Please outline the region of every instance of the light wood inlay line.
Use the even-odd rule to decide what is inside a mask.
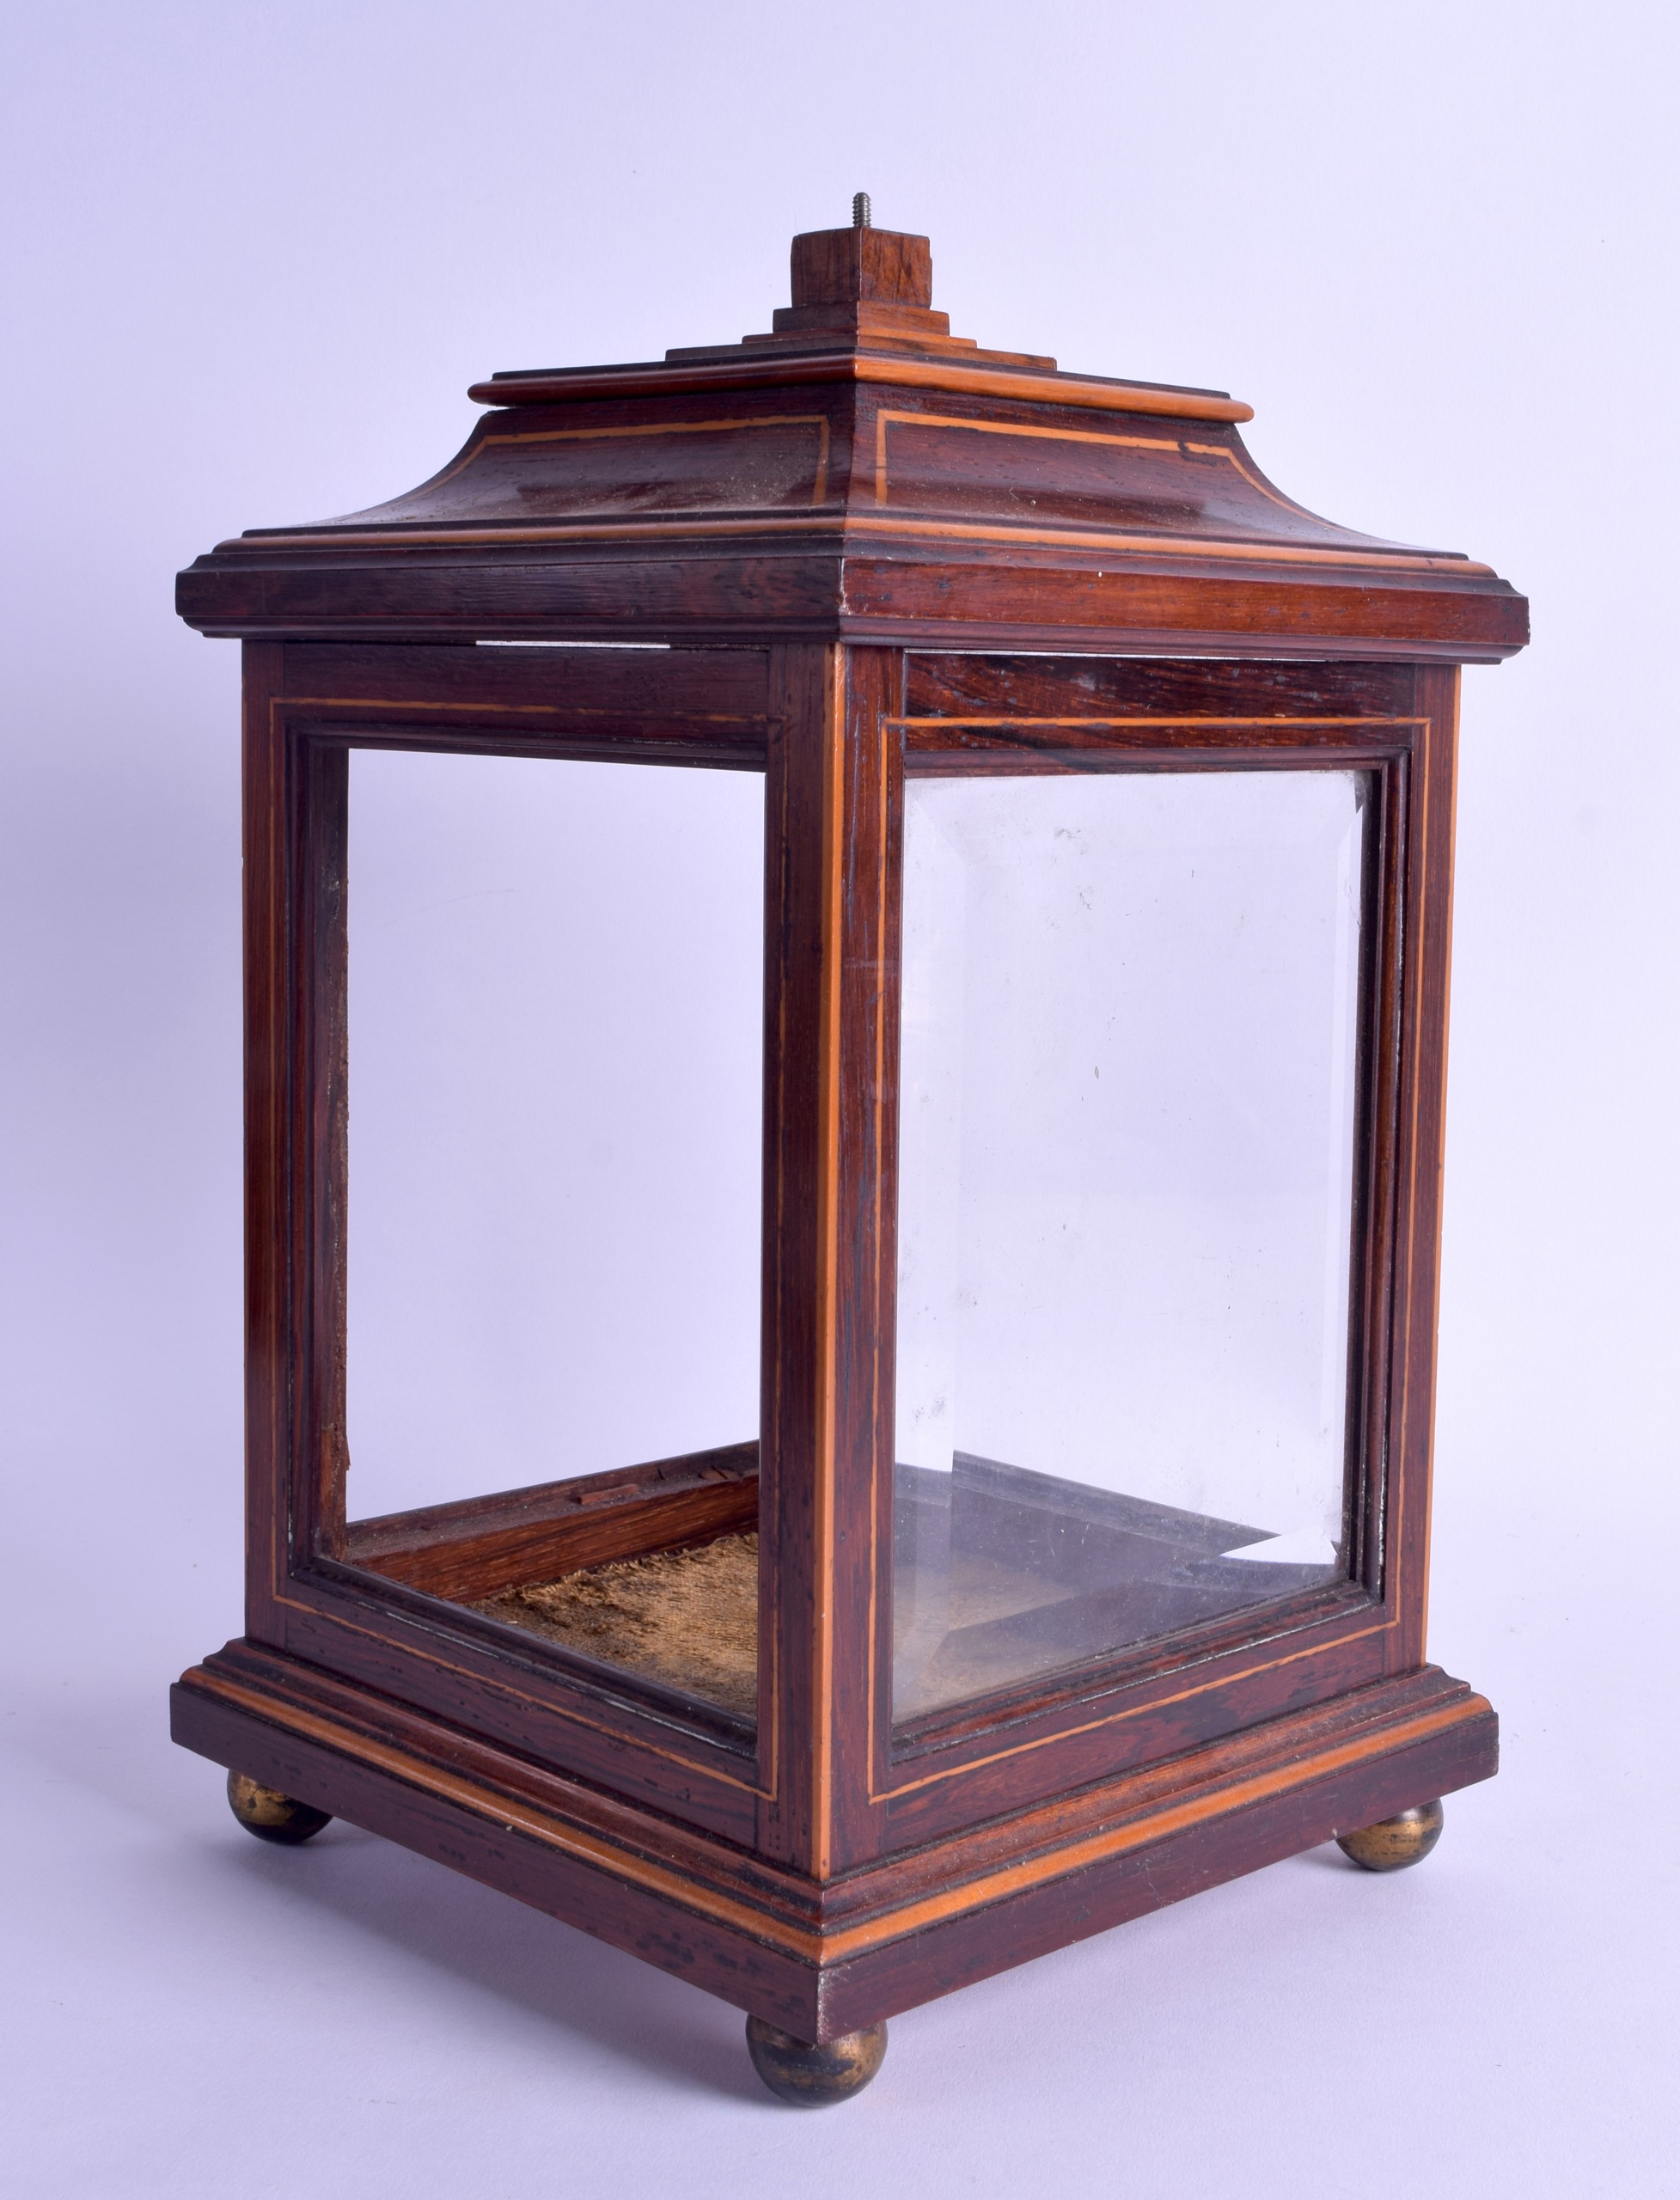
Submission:
[[[1337,1633],[1330,1639],[1176,1692],[1048,1732],[980,1757],[929,1771],[919,1777],[895,1783],[881,1800],[889,1800],[949,1779],[961,1777],[984,1767],[1134,1719],[1221,1688],[1230,1687],[1304,1659],[1329,1654],[1351,1643],[1390,1631],[1400,1624],[1396,1619],[1388,1618],[1349,1633]]]
[[[491,1678],[407,1642],[394,1653],[467,1680],[477,1689],[487,1688],[516,1703],[527,1703],[563,1722],[602,1736],[632,1757],[641,1752],[681,1768],[683,1771],[754,1796],[764,1796],[765,1791],[756,1781],[740,1777],[712,1764],[661,1746],[649,1734],[662,1730],[662,1723],[650,1716],[638,1721],[634,1730],[591,1719],[559,1693],[566,1688],[567,1676],[555,1672],[555,1694],[538,1697],[512,1684],[505,1663]],[[359,1625],[335,1605],[326,1608],[281,1592],[275,1595],[276,1604],[319,1623],[322,1619],[379,1646],[388,1656],[394,1651],[388,1634]],[[272,1649],[281,1655],[294,1654],[283,1644],[258,1641],[257,1647]]]
[[[889,868],[887,855],[890,836],[892,756],[902,722],[883,713],[876,724],[877,846],[878,850],[876,930],[877,971],[874,1018],[873,1101],[871,1120],[873,1182],[871,1226],[871,1316],[875,1342],[871,1361],[871,1481],[870,1484],[868,1596],[865,1625],[864,1762],[866,1791],[872,1804],[878,1800],[876,1780],[878,1742],[877,1716],[878,1600],[881,1561],[877,1494],[881,1477],[893,1476],[893,1462],[882,1459],[880,1449],[882,1343],[888,1332],[884,1305],[896,1309],[896,1278],[889,1285],[882,1258],[885,1222],[886,1055],[889,1038],[884,967],[889,931]],[[894,653],[895,700],[902,700],[903,655]]]
[[[1227,446],[1163,437],[1126,436],[1029,424],[963,419],[952,417],[883,410],[877,416],[875,474],[875,501],[883,506],[889,500],[887,445],[889,424],[937,430],[964,430],[974,433],[1139,449],[1169,455],[1179,452],[1228,463],[1255,492],[1292,514],[1322,525],[1326,523],[1274,489]]]
[[[1402,1056],[1411,1093],[1407,1141],[1407,1206],[1403,1240],[1399,1252],[1406,1284],[1397,1293],[1402,1313],[1396,1337],[1391,1378],[1399,1384],[1399,1415],[1392,1469],[1398,1480],[1391,1551],[1383,1552],[1384,1598],[1391,1610],[1402,1604],[1406,1567],[1404,1531],[1411,1418],[1412,1363],[1412,1311],[1415,1298],[1419,1188],[1418,1144],[1423,1086],[1418,1039],[1425,1027],[1424,971],[1429,937],[1425,889],[1430,869],[1430,797],[1435,733],[1432,722],[1424,720],[1410,805],[1413,840],[1408,852],[1402,902],[1409,915],[1405,950],[1411,961],[1405,987],[1407,1020]]]
[[[1212,1790],[1145,1818],[958,1885],[883,1917],[822,1935],[823,1960],[835,1961],[1144,1847],[1176,1833],[1256,1802],[1315,1782],[1373,1756],[1390,1754],[1491,1709],[1481,1697],[1471,1697],[1446,1709],[1418,1716],[1296,1762]]]
[[[247,1411],[252,1460],[264,1456],[281,1475],[290,1472],[290,1387],[278,1372],[290,1363],[291,1314],[284,1292],[284,1256],[263,1244],[250,1208],[254,1189],[270,1193],[287,1182],[289,1164],[278,1097],[284,1090],[285,1036],[296,1023],[294,1000],[272,1001],[260,1027],[253,1024],[252,981],[246,980],[245,1079],[247,1140],[254,1116],[266,1132],[260,1148],[249,1145],[245,1155],[247,1310],[254,1317],[261,1304],[260,1354],[247,1360]],[[283,679],[284,653],[280,645],[246,644],[248,687],[242,719],[249,737],[241,743],[241,804],[252,842],[244,872],[268,882],[264,902],[247,911],[247,956],[259,943],[290,973],[296,968],[288,919],[284,853],[287,821],[296,798],[292,760],[285,751],[272,691]],[[254,1501],[256,1483],[248,1483],[247,1506],[247,1624],[257,1623],[255,1531],[265,1538],[263,1592],[278,1598],[284,1575],[282,1507]],[[254,707],[258,665],[270,695],[266,729]],[[260,751],[254,785],[252,749]],[[261,1423],[252,1408],[260,1396]]]
[[[459,717],[525,716],[554,719],[602,718],[617,723],[638,717],[657,716],[644,706],[572,706],[561,701],[540,704],[510,704],[473,700],[421,700],[288,694],[273,700],[270,712],[282,712],[290,722],[306,718],[310,712],[328,709],[362,713],[379,724],[428,713],[451,713]],[[763,717],[735,713],[697,712],[675,715],[662,722],[670,725],[716,726],[754,730],[765,726]]]
[[[871,538],[902,536],[918,539],[986,541],[1146,553],[1194,563],[1212,559],[1318,565],[1375,572],[1434,573],[1461,579],[1494,578],[1492,567],[1448,553],[1310,547],[1280,541],[1037,527],[1029,523],[992,524],[900,517],[871,510],[864,516],[791,515],[772,511],[731,519],[585,522],[436,528],[395,523],[383,528],[315,529],[228,539],[217,546],[217,554],[248,559],[269,549],[531,545],[592,541],[693,539],[804,535],[840,538],[849,552],[863,555]]]
[[[839,382],[874,383],[937,389],[1099,410],[1240,424],[1255,417],[1251,406],[1213,393],[1162,389],[1050,371],[968,366],[956,361],[851,351],[801,357],[768,354],[703,363],[562,370],[552,375],[524,375],[473,383],[467,393],[473,401],[492,406],[582,401],[609,395],[664,395],[681,392]]]
[[[1185,730],[1263,730],[1294,727],[1333,730],[1351,727],[1408,729],[1426,723],[1415,718],[1371,716],[1329,717],[1317,716],[1250,718],[1187,715],[1166,716],[1158,713],[1152,716],[1072,715],[1059,717],[1034,717],[1018,714],[964,717],[937,716],[907,718],[895,722],[909,736],[949,729],[1066,729],[1070,730],[1113,729],[1157,730],[1164,736]]]
[[[814,1775],[814,1870],[823,1879],[832,1869],[834,1726],[835,1488],[838,1366],[841,986],[843,963],[846,808],[846,668],[843,652],[832,646],[825,651],[823,862],[822,995],[822,1058],[818,1100],[822,1182],[819,1341],[820,1426],[816,1433],[816,1548],[814,1560],[817,1635],[813,1730]]]
[[[272,1726],[320,1743],[334,1752],[441,1797],[512,1834],[523,1836],[664,1898],[687,1913],[712,1920],[811,1963],[832,1964],[1141,1849],[1188,1829],[1317,1782],[1374,1757],[1387,1756],[1489,1712],[1485,1701],[1472,1696],[1445,1708],[1374,1728],[1354,1739],[1188,1797],[1182,1802],[959,1884],[896,1910],[828,1932],[802,1928],[715,1890],[596,1833],[534,1808],[511,1795],[409,1755],[363,1732],[195,1667],[183,1684],[227,1701]]]
[[[814,1960],[821,1952],[818,1936],[695,1883],[678,1873],[582,1827],[559,1822],[505,1794],[412,1757],[355,1728],[261,1694],[197,1667],[183,1677],[186,1684],[229,1701],[278,1728],[315,1741],[356,1763],[375,1766],[409,1784],[450,1800],[512,1833],[520,1833],[656,1893],[681,1906]]]
[[[817,457],[811,503],[819,506],[826,498],[829,455],[830,428],[826,414],[638,424],[621,426],[534,431],[489,435],[470,447],[424,486],[431,491],[460,476],[486,455],[512,444],[520,446],[570,442],[639,440],[671,436],[766,430],[785,426],[814,427],[817,431]],[[273,531],[252,530],[245,540],[273,540]]]
[[[1445,1134],[1451,1030],[1451,942],[1456,883],[1455,854],[1458,771],[1460,748],[1457,731],[1462,679],[1460,669],[1451,668],[1451,700],[1444,735],[1440,719],[1429,722],[1428,738],[1432,742],[1444,737],[1451,742],[1445,852],[1443,859],[1446,883],[1442,925],[1443,993],[1439,1087],[1437,1097],[1437,1137],[1440,1146],[1442,1177],[1445,1165]],[[1428,1474],[1425,1481],[1426,1507],[1417,1655],[1424,1657],[1427,1638],[1433,1527],[1433,1478],[1438,1385],[1432,1384],[1426,1439]],[[1439,1209],[1435,1238],[1433,1306],[1439,1317],[1444,1235]]]

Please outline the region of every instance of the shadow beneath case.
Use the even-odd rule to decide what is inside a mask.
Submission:
[[[433,1969],[674,2083],[768,2105],[747,2056],[743,2014],[604,1942],[358,1828],[336,1822],[302,1849],[266,1848],[234,1830],[249,1849],[231,1852],[237,1871]]]
[[[362,1829],[336,1819],[307,1845],[290,1849],[260,1843],[236,1825],[224,1800],[223,1771],[159,1737],[155,1694],[140,1702],[114,1691],[39,1707],[9,1723],[9,1755],[51,1789],[78,1791],[107,1814],[100,1846],[131,1847],[135,1867],[154,1882],[147,1900],[160,1907],[202,1902],[207,1933],[225,1929],[225,1902],[258,1887],[434,1970],[460,1988],[487,1995],[677,2086],[773,2107],[749,2065],[741,2012],[635,1958]],[[173,1884],[167,1891],[156,1883],[160,1867]],[[300,1968],[317,1959],[300,1952]],[[144,1838],[131,1838],[137,1818]]]
[[[1331,1871],[1340,1874],[1358,1873],[1360,1869],[1331,1841],[1299,1853],[1284,1861],[1293,1866],[1306,1866]]]
[[[221,1769],[173,1745],[160,1732],[155,1691],[96,1690],[59,1704],[43,1700],[10,1725],[9,1753],[50,1788],[80,1794],[106,1814],[101,1849],[125,1848],[149,1883],[143,1898],[161,1915],[202,1912],[207,1938],[226,1934],[229,1905],[244,1909],[260,1892],[252,1929],[269,1930],[260,1904],[272,1897],[386,1952],[394,1965],[418,1963],[438,1975],[440,2004],[479,1993],[677,2088],[774,2109],[749,2064],[740,2012],[674,1977],[369,1832],[337,1819],[308,1845],[290,1850],[258,1843],[235,1824],[224,1800]],[[1281,1866],[1359,1875],[1332,1842],[1301,1853]],[[298,1972],[317,1971],[318,1951],[299,1947]]]

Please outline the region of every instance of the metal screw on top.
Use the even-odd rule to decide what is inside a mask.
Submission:
[[[854,194],[852,203],[852,225],[858,229],[867,229],[871,226],[871,205],[870,193],[860,192]]]

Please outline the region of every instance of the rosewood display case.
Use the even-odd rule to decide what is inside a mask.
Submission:
[[[562,1918],[736,2003],[772,2090],[804,2102],[839,2099],[873,2075],[894,2013],[1330,1837],[1373,1870],[1415,1861],[1439,1832],[1439,1797],[1495,1769],[1493,1711],[1426,1659],[1425,1630],[1458,671],[1524,645],[1526,604],[1485,565],[1351,534],[1297,507],[1256,470],[1225,394],[1059,372],[1052,359],[977,349],[932,310],[927,241],[858,223],[793,241],[792,300],[767,334],[641,364],[496,376],[471,394],[488,409],[460,455],[421,489],[369,512],[229,540],[180,576],[180,615],[244,646],[248,1561],[244,1632],[175,1687],[174,1737],[229,1769],[234,1811],[255,1834],[295,1842],[339,1815]],[[537,837],[659,789],[703,878],[717,793],[752,833],[750,952],[688,951],[710,903],[648,876],[616,920],[554,941],[568,967],[615,956],[638,909],[650,913],[649,1046],[720,969],[748,1010],[749,1100],[722,1113],[754,1158],[717,1212],[749,1249],[715,1289],[737,1342],[712,1350],[706,1289],[646,1319],[646,1427],[678,1432],[645,1464],[556,1407],[525,1449],[479,1415],[473,1472],[423,1504],[366,1506],[357,1478],[447,1420],[446,1376],[499,1286],[497,1236],[470,1276],[432,1209],[356,1203],[449,1061],[394,1079],[357,1038],[365,992],[407,936],[359,923],[382,876],[356,836],[388,773],[462,791],[431,813],[443,853],[485,773],[524,773]],[[602,1247],[559,1230],[537,1269],[602,1262],[598,1305],[531,1334],[582,1398],[624,1305],[665,1306],[655,1224],[637,1299],[613,1299]],[[438,1293],[403,1381],[417,1415],[363,1440],[357,1374],[405,1332],[346,1312],[377,1274]],[[565,1190],[588,1141],[557,1101],[541,1165]],[[687,1085],[639,1078],[645,1103],[680,1143]],[[494,1161],[490,1133],[440,1146],[467,1172]],[[437,1024],[422,967],[412,1029]]]

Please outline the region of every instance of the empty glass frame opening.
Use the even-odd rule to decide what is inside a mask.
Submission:
[[[1349,1314],[1366,777],[1352,772],[1274,771],[909,779],[906,789],[899,1175],[894,1703],[901,1720],[1342,1575],[1347,1468]]]
[[[349,779],[348,1479],[351,1556],[590,1654],[750,1714],[753,1646],[685,1642],[672,1603],[702,1613],[712,1574],[730,1573],[751,1622],[759,1390],[761,1116],[762,1075],[763,778],[755,773],[374,749],[352,750]],[[669,1580],[636,1576],[657,1514],[631,1502],[639,1488],[544,1488],[651,1463],[669,1463],[643,1482],[654,1495],[697,1479],[739,1488],[734,1531],[685,1554]],[[525,1539],[514,1560],[473,1560],[473,1538],[512,1525]],[[459,1563],[424,1558],[442,1536]],[[371,1522],[428,1507],[431,1519]]]

